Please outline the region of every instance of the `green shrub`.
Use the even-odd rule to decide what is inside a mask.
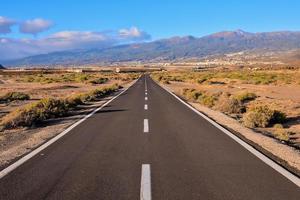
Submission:
[[[270,108],[269,106],[265,105],[255,105],[251,107],[250,107],[244,115],[243,117],[243,121],[244,125],[251,128],[258,127],[266,127],[272,124],[285,122],[284,121],[286,120],[286,116],[285,114],[281,112]]]
[[[10,92],[4,95],[5,96],[0,97],[0,101],[4,102],[8,102],[18,100],[29,100],[30,98],[31,97],[27,94],[22,92]]]
[[[254,93],[249,92],[245,91],[247,92],[241,92],[235,95],[234,94],[234,98],[243,103],[247,101],[255,100],[257,97],[258,96]]]

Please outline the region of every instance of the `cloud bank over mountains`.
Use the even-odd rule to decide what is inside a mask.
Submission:
[[[126,28],[118,30],[102,31],[78,31],[66,30],[50,34],[41,38],[33,37],[35,38],[19,38],[5,37],[1,35],[12,33],[11,27],[15,26],[19,26],[19,32],[25,34],[31,34],[36,36],[41,32],[49,30],[55,24],[51,21],[40,18],[18,22],[9,18],[0,16],[0,55],[0,60],[6,60],[19,58],[39,54],[43,54],[52,52],[79,49],[105,48],[120,44],[123,44],[135,42],[143,42],[151,39],[151,36],[147,33],[141,30],[136,27]]]

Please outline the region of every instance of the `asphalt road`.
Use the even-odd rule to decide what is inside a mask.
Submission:
[[[27,199],[33,200],[48,199],[62,199],[66,200],[85,199],[110,199],[115,200],[132,199],[176,200],[213,199],[294,200],[300,200],[300,191],[299,187],[267,165],[221,131],[177,100],[148,77],[143,76],[129,89],[101,110],[69,132],[69,133],[0,180],[0,200]]]

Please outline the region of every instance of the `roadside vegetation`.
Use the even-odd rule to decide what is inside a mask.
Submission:
[[[22,101],[25,100],[29,100],[30,98],[31,97],[27,94],[22,92],[9,92],[4,95],[0,97],[0,101],[1,103],[5,103],[18,100]]]
[[[183,71],[177,72],[179,71],[169,72],[157,72],[152,74],[153,78],[158,81],[168,81],[185,82],[189,82],[201,84],[222,84],[226,82],[239,81],[242,83],[247,84],[265,85],[266,84],[299,84],[300,76],[300,71],[287,71],[289,70],[281,71],[264,71],[242,70],[236,70],[234,71],[214,71],[216,72],[208,71],[197,72],[189,71],[190,72]],[[217,80],[221,78],[224,82]]]
[[[96,84],[102,84],[107,82],[110,80],[115,80],[128,81],[136,79],[139,75],[138,73],[132,73],[120,74],[112,72],[98,73],[80,73],[70,72],[68,73],[56,73],[52,74],[48,73],[26,74],[4,75],[4,79],[10,79],[14,78],[17,82],[24,83],[40,83],[44,84],[55,83],[75,83]]]
[[[21,108],[19,108],[12,112],[7,115],[1,119],[0,126],[2,129],[8,129],[20,127],[29,127],[33,125],[41,122],[48,119],[60,117],[65,116],[70,110],[74,108],[78,105],[82,104],[102,98],[112,93],[117,91],[122,86],[116,85],[110,85],[112,86],[96,89],[87,93],[83,93],[74,95],[64,98],[59,99],[51,98],[45,98],[33,103],[28,104]]]

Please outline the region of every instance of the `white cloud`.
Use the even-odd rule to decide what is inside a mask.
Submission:
[[[17,23],[13,20],[2,16],[0,16],[0,34],[6,34],[11,32],[11,26],[15,25]]]
[[[63,31],[55,33],[43,38],[35,39],[31,39],[25,38],[21,39],[3,38],[0,37],[0,60],[20,58],[23,57],[51,52],[69,50],[80,49],[103,48],[121,44],[139,41],[144,41],[149,39],[150,35],[145,32],[138,29],[134,27],[135,28],[125,29],[114,31],[97,32],[89,31]]]
[[[136,40],[146,40],[151,38],[151,36],[147,33],[138,29],[137,27],[132,27],[128,29],[120,29],[119,32],[119,37],[122,38],[128,38],[126,39],[130,38]]]
[[[32,34],[36,34],[47,30],[53,25],[52,21],[47,20],[39,18],[35,18],[37,19],[27,20],[25,21],[20,23],[19,28],[19,29],[21,33]]]

